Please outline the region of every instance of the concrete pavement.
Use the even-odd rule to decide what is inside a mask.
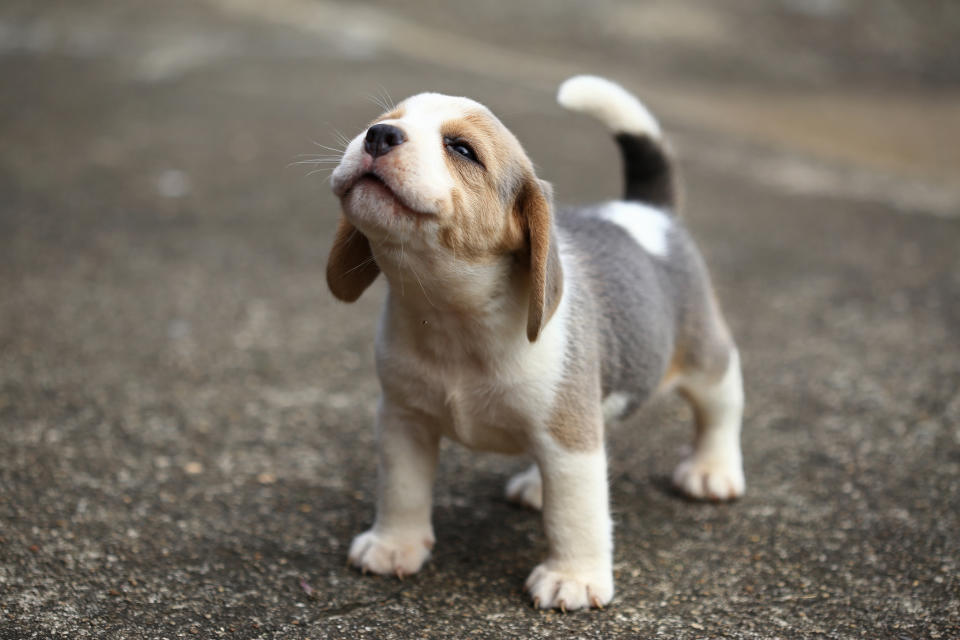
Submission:
[[[956,190],[955,67],[919,45],[892,52],[860,40],[817,51],[809,65],[743,61],[778,54],[762,37],[741,45],[732,30],[748,3],[725,15],[700,2],[679,3],[686,15],[645,13],[643,24],[662,18],[663,41],[609,30],[600,41],[579,30],[630,18],[620,3],[550,9],[529,38],[517,25],[525,16],[467,7],[474,29],[425,4],[347,6],[320,2],[86,3],[11,2],[0,13],[0,366],[0,638],[484,638],[523,637],[960,638],[960,517],[960,198]],[[377,393],[371,342],[383,284],[352,306],[335,303],[324,287],[323,266],[337,211],[323,174],[291,163],[357,131],[380,110],[373,102],[429,89],[468,95],[489,105],[515,131],[562,201],[586,202],[620,193],[616,147],[595,124],[563,112],[552,101],[555,81],[581,69],[610,73],[649,99],[678,143],[687,189],[687,220],[706,255],[743,356],[748,401],[744,441],[748,496],[731,505],[694,504],[674,496],[667,479],[689,435],[689,413],[679,400],[666,398],[610,432],[611,492],[616,530],[616,599],[606,611],[566,615],[533,611],[519,590],[546,547],[538,517],[503,501],[503,482],[523,461],[445,447],[437,480],[435,557],[420,574],[403,581],[366,577],[343,566],[350,537],[371,522],[374,479],[371,424]],[[782,45],[785,60],[840,19],[784,18],[787,2],[751,22],[762,35],[793,25]],[[919,4],[932,43],[945,27],[923,15],[936,2]],[[856,54],[876,65],[829,64]],[[704,37],[718,54],[705,63]]]

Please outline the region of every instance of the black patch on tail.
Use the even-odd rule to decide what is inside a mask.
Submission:
[[[643,135],[620,133],[615,136],[623,158],[625,185],[624,200],[635,201],[666,208],[675,207],[677,194],[671,157],[661,143]]]

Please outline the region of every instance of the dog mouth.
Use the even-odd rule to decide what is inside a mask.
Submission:
[[[354,183],[353,188],[362,183],[372,184],[387,192],[389,195],[395,199],[399,199],[393,190],[380,176],[373,172],[369,171],[359,176]]]
[[[373,191],[394,204],[394,212],[398,214],[414,217],[429,217],[430,214],[416,210],[406,203],[403,197],[396,192],[381,176],[371,170],[359,176],[348,190],[346,196],[349,192],[359,188],[369,189]]]

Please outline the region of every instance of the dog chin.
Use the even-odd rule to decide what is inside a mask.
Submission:
[[[370,173],[359,178],[347,191],[342,198],[343,210],[355,223],[359,222],[363,226],[390,227],[409,219],[420,220],[431,216],[415,210],[406,205],[382,179]]]

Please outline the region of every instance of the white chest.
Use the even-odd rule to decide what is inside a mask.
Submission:
[[[437,433],[473,449],[510,454],[523,453],[532,430],[544,426],[562,375],[564,349],[546,334],[532,345],[522,332],[514,345],[498,345],[498,349],[473,350],[468,354],[453,348],[438,351],[418,349],[414,341],[393,339],[378,346],[378,372],[386,401],[401,404],[410,415],[422,420]]]
[[[525,450],[533,430],[544,428],[562,378],[566,348],[568,304],[565,295],[552,319],[533,344],[526,337],[526,304],[489,304],[471,315],[457,317],[435,312],[431,305],[417,309],[415,314],[399,305],[385,309],[377,339],[377,368],[386,401],[396,404],[437,433],[474,449],[504,453],[520,453]]]
[[[481,371],[466,363],[456,361],[439,363],[408,352],[380,359],[378,370],[386,401],[401,404],[410,416],[415,416],[438,434],[447,437],[472,449],[509,454],[522,453],[525,449],[529,431],[538,422],[536,396],[543,394],[540,386],[521,379],[501,377],[498,371]]]

